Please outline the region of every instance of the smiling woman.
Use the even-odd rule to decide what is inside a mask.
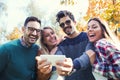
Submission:
[[[90,58],[91,63],[93,66],[93,71],[107,78],[109,79],[107,80],[119,80],[120,78],[120,48],[119,48],[120,46],[116,46],[119,45],[120,45],[120,44],[115,42],[114,40],[116,40],[115,38],[113,39],[105,25],[97,18],[93,18],[89,20],[87,26],[88,24],[88,32],[87,30],[88,37],[90,42],[94,43],[95,49],[96,47],[96,52],[95,54],[91,53],[89,53],[88,56],[90,56],[90,54],[92,54],[96,56],[94,60]]]
[[[44,27],[41,31],[41,35],[40,42],[41,47],[38,53],[37,61],[39,62],[40,60],[41,67],[37,69],[41,69],[39,70],[37,70],[37,76],[38,74],[37,80],[48,80],[49,77],[49,80],[64,80],[64,77],[58,75],[55,69],[55,62],[54,64],[55,60],[60,59],[64,59],[65,56],[60,56],[62,57],[58,56],[55,57],[55,53],[58,47],[57,46],[62,39],[61,40],[59,39],[58,38],[55,32],[51,27],[47,26],[48,27]],[[52,67],[52,71],[50,73],[46,74],[46,75],[42,73],[42,69],[45,69],[44,73],[45,72],[49,72],[50,70],[48,66],[49,66],[51,66]],[[47,63],[45,59],[47,59],[48,62],[51,62],[53,63],[53,67],[52,66],[50,63]],[[58,59],[49,60],[53,58],[54,58],[54,57]],[[41,65],[45,65],[46,63],[47,66],[43,66]]]

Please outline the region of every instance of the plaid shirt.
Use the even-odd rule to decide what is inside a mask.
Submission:
[[[96,46],[97,53],[96,54],[96,60],[93,65],[93,71],[102,75],[108,78],[112,78],[117,79],[115,78],[120,78],[120,50],[118,50],[115,46],[110,43],[105,39],[100,39],[102,40],[97,41],[95,46]]]

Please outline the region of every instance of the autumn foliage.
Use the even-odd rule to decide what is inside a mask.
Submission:
[[[114,27],[115,26],[117,28],[119,28],[118,24],[119,26],[120,24],[120,0],[89,0],[89,6],[88,10],[86,14],[86,16],[84,16],[84,18],[86,21],[92,17],[98,17],[103,19],[107,21],[109,25],[110,25]]]
[[[116,33],[119,38],[120,38],[120,0],[89,0],[89,5],[86,15],[82,18],[87,22],[90,18],[94,17],[98,17],[106,21],[108,24],[111,30],[112,30]],[[7,36],[8,39],[11,40],[15,39],[20,37],[22,33],[20,31],[17,27],[15,27],[12,33]],[[60,3],[62,5],[74,5],[76,4],[76,0],[75,1],[73,0],[61,0]],[[80,20],[77,25],[77,29],[80,31],[86,31],[87,28],[86,25],[82,24]]]
[[[7,39],[10,40],[12,40],[17,39],[21,37],[22,33],[16,26],[13,31],[8,35],[7,34]]]
[[[120,30],[119,32],[120,26],[120,0],[89,0],[89,5],[88,10],[85,16],[84,15],[84,20],[87,21],[91,18],[93,17],[97,17],[102,19],[106,21],[108,24],[111,30],[114,30],[112,31],[116,32],[117,36],[120,37],[119,34],[120,36]]]

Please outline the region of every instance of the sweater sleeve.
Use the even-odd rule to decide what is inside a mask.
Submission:
[[[74,60],[73,62],[75,70],[76,69],[82,69],[80,70],[85,69],[86,69],[90,64],[91,66],[89,57],[84,51],[83,53],[80,57],[79,57],[75,59]],[[86,45],[86,50],[85,51],[89,50],[92,49],[90,50],[95,50],[95,48],[93,44],[94,43],[88,42],[87,47]]]
[[[87,54],[84,52],[83,55],[75,59],[74,58],[73,64],[75,69],[79,70],[83,70],[87,68],[90,64],[90,60]]]
[[[87,47],[86,45],[86,50],[84,51],[90,50],[90,49],[94,51],[95,51],[95,47],[93,43],[92,42],[88,42]]]
[[[0,72],[2,72],[5,68],[8,63],[9,59],[8,51],[4,45],[1,45],[0,48]]]

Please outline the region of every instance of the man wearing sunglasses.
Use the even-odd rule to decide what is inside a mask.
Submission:
[[[61,75],[66,76],[65,79],[66,80],[95,80],[95,79],[92,73],[92,69],[90,64],[90,60],[87,54],[85,53],[93,51],[94,52],[92,47],[90,46],[87,47],[87,50],[91,50],[92,51],[87,51],[85,52],[86,48],[86,46],[90,43],[88,43],[89,41],[87,37],[87,34],[84,32],[78,32],[76,29],[76,22],[74,16],[70,11],[64,10],[63,11],[59,11],[57,15],[56,14],[57,19],[56,19],[62,29],[68,37],[58,45],[58,49],[56,53],[57,54],[61,54],[61,53],[67,57],[65,61],[58,61],[56,65],[57,72]],[[92,55],[91,57],[93,57]]]
[[[37,54],[38,50],[39,47],[34,43],[38,40],[38,39],[40,35],[40,33],[41,21],[36,17],[32,16],[27,18],[26,19],[24,23],[24,27],[22,27],[23,35],[20,39],[17,39],[10,42],[4,44],[0,46],[0,80],[36,80],[36,67],[35,69],[36,63],[35,65],[36,61],[35,58]]]
[[[88,35],[84,32],[78,32],[76,29],[76,22],[72,13],[66,10],[62,10],[64,11],[59,11],[57,15],[56,14],[57,19],[56,19],[60,26],[67,36],[65,40],[61,42],[58,46],[58,48],[56,52],[56,55],[64,55],[68,58],[64,58],[66,59],[62,61],[57,61],[56,64],[56,69],[58,73],[59,74],[63,76],[65,76],[65,80],[95,80],[95,79],[92,73],[92,68],[90,62],[90,60],[87,54],[86,53],[95,52],[91,49],[93,49],[90,44],[89,46],[88,43],[89,45],[88,41],[89,43],[87,36]],[[41,73],[48,74],[53,70],[49,67],[47,67],[47,69],[42,68],[39,70],[44,71]],[[43,65],[41,60],[41,63],[39,62],[41,65],[42,67]],[[44,63],[45,67],[47,65],[47,61],[45,65],[45,61]],[[91,55],[90,57],[95,57]],[[87,45],[87,49],[86,47]]]

